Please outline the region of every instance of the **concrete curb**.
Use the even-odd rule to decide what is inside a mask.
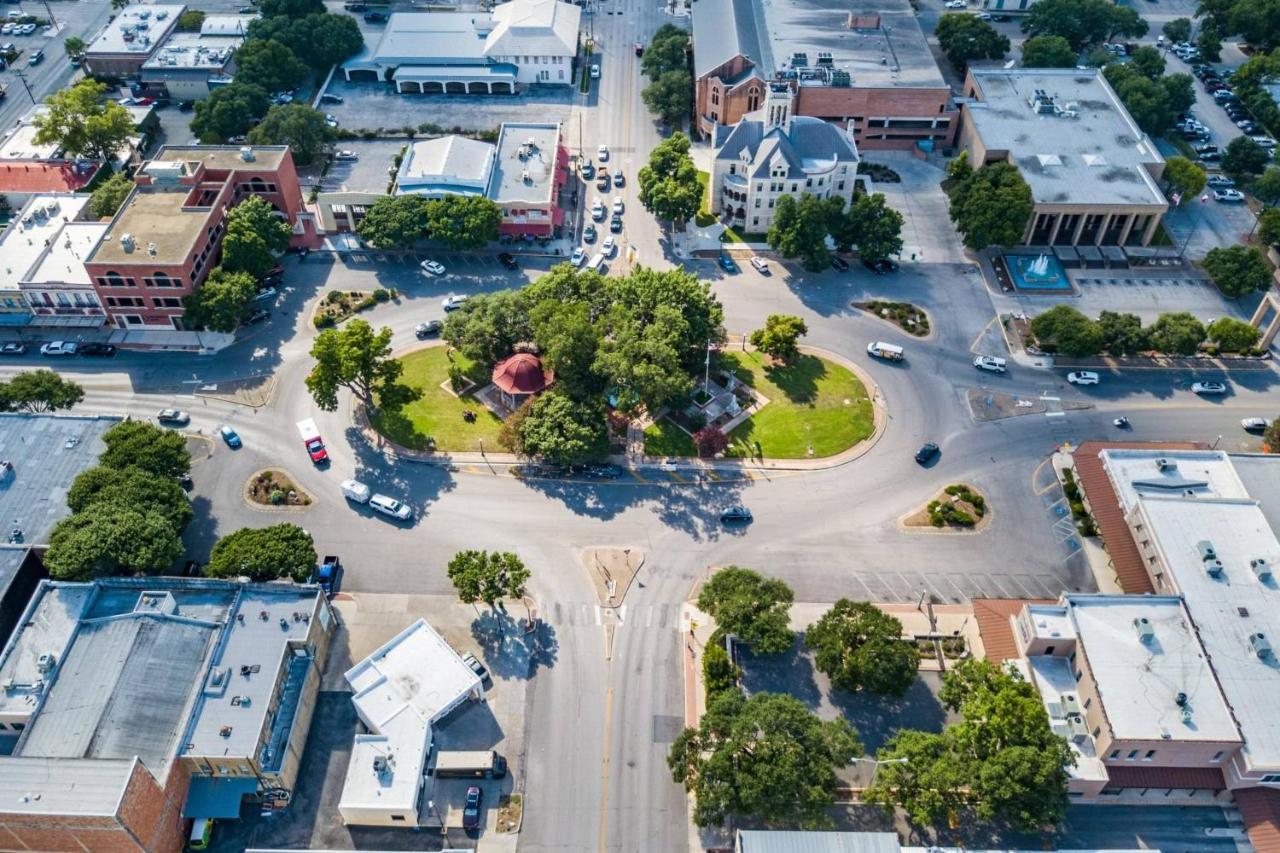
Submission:
[[[862,314],[875,320],[881,324],[893,329],[906,336],[912,341],[924,342],[929,341],[935,337],[936,327],[929,312],[914,303],[907,303],[912,305],[924,315],[929,324],[929,332],[922,336],[916,335],[902,328],[892,321],[884,318],[874,311],[864,307],[865,303],[854,301],[849,305]]]
[[[273,467],[260,469],[252,473],[242,488],[242,498],[247,506],[256,511],[271,514],[295,514],[312,510],[318,503],[317,498],[297,483],[295,477],[283,467]],[[261,504],[251,499],[249,495],[249,485],[259,476],[269,471],[277,471],[290,479],[294,484],[295,490],[309,498],[311,502],[304,506],[276,506]]]

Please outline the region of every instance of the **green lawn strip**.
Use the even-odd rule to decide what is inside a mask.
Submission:
[[[770,402],[731,432],[729,456],[750,456],[758,441],[764,457],[774,459],[805,458],[810,444],[816,457],[832,456],[871,436],[874,427],[873,409],[864,385],[846,368],[812,355],[802,355],[786,366],[771,367],[760,353],[721,353],[722,363],[736,370],[736,377],[766,396]]]
[[[710,191],[709,187],[710,175],[707,171],[697,170],[698,181],[702,189],[702,202],[695,221],[698,227],[706,227],[712,225],[716,221],[716,217],[709,211],[710,201]]]
[[[646,429],[644,443],[645,454],[649,456],[696,456],[696,450],[691,437],[687,433],[668,418],[663,418]]]
[[[404,366],[402,381],[422,392],[422,397],[396,412],[379,412],[372,419],[373,426],[389,439],[405,447],[418,450],[426,450],[428,438],[434,438],[438,451],[479,451],[483,440],[485,450],[500,451],[497,439],[502,422],[478,401],[469,397],[459,399],[440,386],[448,379],[449,360],[446,346],[433,346],[409,354],[401,359]],[[454,353],[454,360],[468,376],[483,383],[487,380],[479,366]],[[474,422],[468,422],[462,417],[465,410],[472,410],[477,416]]]

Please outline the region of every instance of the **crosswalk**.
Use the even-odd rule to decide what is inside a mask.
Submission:
[[[604,607],[592,602],[539,602],[538,611],[543,620],[554,626],[585,627],[602,626],[607,623],[635,630],[680,630],[679,621],[680,606],[676,604],[626,605],[615,607]]]

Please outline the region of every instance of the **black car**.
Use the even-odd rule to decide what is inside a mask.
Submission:
[[[589,223],[584,226],[582,235],[583,241],[589,244],[594,243],[597,238],[597,232],[594,224]]]
[[[343,97],[332,93],[323,93],[320,98],[321,103],[341,104],[344,103]]]
[[[731,506],[720,513],[720,520],[725,523],[738,522],[744,523],[753,521],[753,516],[750,510],[743,506]]]
[[[927,464],[940,454],[940,450],[937,444],[930,442],[922,446],[916,453],[914,457],[916,462],[921,465]]]
[[[604,191],[609,189],[611,185],[611,179],[608,173],[602,170],[598,175],[596,183],[597,189],[601,191]]]
[[[79,345],[78,351],[82,356],[101,357],[110,357],[115,355],[117,349],[114,345],[92,342]]]
[[[515,270],[519,269],[519,264],[514,255],[504,252],[498,255],[498,259],[502,266],[510,270]]]
[[[610,229],[611,233],[621,233],[623,229],[623,224],[622,219],[619,215],[615,214],[610,218]]]
[[[422,339],[439,334],[442,329],[443,323],[439,320],[431,320],[418,324],[415,328],[415,334],[417,338]]]
[[[194,102],[189,100],[179,102],[178,106],[179,112],[187,112],[192,111],[194,106]]]
[[[480,827],[480,815],[482,804],[482,790],[476,786],[472,786],[467,789],[463,812],[462,822],[464,830],[474,830]]]
[[[847,261],[837,255],[831,255],[830,260],[831,266],[836,270],[841,272],[848,271],[850,267]]]
[[[379,12],[369,12],[363,15],[364,21],[368,23],[385,23],[388,19],[387,13]]]
[[[864,267],[875,274],[880,275],[895,272],[899,269],[898,263],[890,259],[870,260],[864,259],[862,263]]]
[[[994,22],[1007,22],[1011,20],[1011,16],[1007,14],[999,13],[991,15],[990,20]]]
[[[270,311],[266,309],[259,309],[252,312],[245,320],[245,325],[252,325],[270,318]]]

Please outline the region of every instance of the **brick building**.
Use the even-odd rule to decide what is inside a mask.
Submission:
[[[180,329],[183,312],[182,298],[200,286],[219,260],[227,213],[234,206],[252,195],[260,196],[294,226],[296,241],[305,242],[313,232],[309,214],[304,213],[303,200],[291,154],[286,146],[247,147],[223,146],[166,146],[134,176],[138,184],[117,213],[100,243],[85,261],[85,267],[113,325],[121,329]]]
[[[127,5],[119,11],[95,37],[89,41],[84,53],[84,69],[90,74],[103,77],[123,78],[136,75],[175,29],[178,19],[187,8],[184,4],[150,4],[138,3]]]
[[[786,81],[797,91],[796,115],[813,117],[850,126],[860,151],[953,145],[958,116],[949,87],[943,79],[908,0],[880,3],[875,11],[866,11],[851,0],[770,0],[700,0],[692,6],[696,126],[704,136],[713,136],[716,126],[733,125],[763,105],[769,81]]]

